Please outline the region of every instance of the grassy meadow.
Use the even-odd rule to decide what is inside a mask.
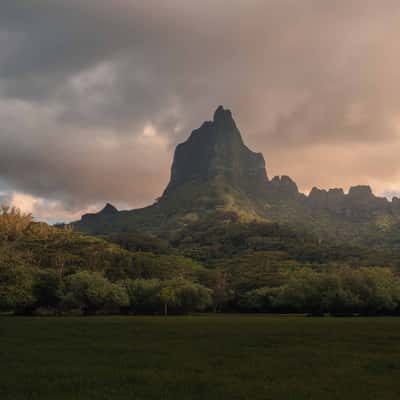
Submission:
[[[400,399],[400,319],[387,317],[367,318],[311,318],[299,316],[227,315],[201,315],[180,317],[72,317],[60,318],[0,317],[0,400],[34,399],[47,400],[80,399],[84,400],[145,399],[208,399],[294,400],[317,399]]]

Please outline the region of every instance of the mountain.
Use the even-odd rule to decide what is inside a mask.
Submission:
[[[308,196],[299,192],[296,184],[289,176],[276,176],[270,180],[267,174],[263,154],[251,151],[245,144],[230,111],[219,106],[214,113],[213,120],[204,122],[201,127],[193,131],[187,140],[176,147],[171,172],[171,178],[164,192],[156,203],[142,209],[127,211],[119,211],[109,204],[97,214],[87,214],[73,224],[77,230],[94,234],[105,234],[137,231],[162,235],[172,235],[187,226],[211,215],[218,214],[218,221],[222,213],[226,215],[226,220],[276,222],[309,229],[322,238],[341,238],[347,240],[366,240],[378,232],[396,230],[400,221],[400,199],[395,198],[391,201],[385,198],[375,196],[369,186],[352,186],[347,194],[339,188],[326,190],[313,188]]]
[[[258,186],[266,185],[268,181],[266,173],[264,157],[261,153],[255,153],[248,149],[243,142],[241,135],[232,117],[232,113],[221,106],[215,111],[213,121],[208,121],[192,133],[186,142],[179,144],[176,148],[171,173],[171,179],[163,195],[167,195],[187,183],[197,182],[201,183],[215,179],[224,181],[233,187],[251,193]]]

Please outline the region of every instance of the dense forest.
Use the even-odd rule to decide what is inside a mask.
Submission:
[[[355,315],[400,314],[400,288],[399,261],[395,254],[385,247],[356,247],[337,242],[323,242],[304,230],[263,222],[242,223],[234,214],[218,213],[191,224],[167,237],[161,238],[138,233],[120,233],[101,238],[74,232],[70,226],[56,227],[34,221],[32,217],[14,208],[2,207],[0,214],[0,312],[29,315],[110,314],[178,314],[192,312],[292,312],[316,315]]]

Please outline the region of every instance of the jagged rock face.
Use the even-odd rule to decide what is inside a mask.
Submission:
[[[275,176],[269,183],[268,190],[269,198],[284,199],[296,199],[299,195],[297,184],[288,176],[284,175],[280,176]]]
[[[371,187],[366,185],[357,185],[359,186],[355,186],[351,187],[348,194],[349,198],[356,200],[360,200],[373,199],[375,196],[373,194]]]
[[[356,186],[351,187],[347,196],[349,202],[354,206],[374,209],[385,208],[390,202],[385,198],[378,197],[374,195],[370,186],[362,185]]]
[[[378,212],[389,212],[391,205],[386,198],[381,198],[374,195],[371,188],[365,185],[352,186],[346,195],[342,189],[330,189],[329,191],[313,188],[308,197],[308,204],[314,209],[324,209],[334,213],[345,217],[358,218],[367,218],[372,216]]]
[[[187,141],[178,145],[175,151],[170,181],[164,193],[165,196],[178,187],[188,182],[203,182],[215,178],[222,178],[232,186],[247,190],[258,185],[266,185],[268,181],[265,168],[265,162],[262,154],[253,152],[245,146],[240,133],[232,117],[231,112],[220,106],[215,112],[213,121],[206,122],[198,129],[193,131]]]
[[[333,188],[328,190],[320,189],[314,187],[311,191],[308,198],[308,202],[311,207],[316,208],[325,208],[331,211],[338,213],[344,208],[345,194],[342,188]]]

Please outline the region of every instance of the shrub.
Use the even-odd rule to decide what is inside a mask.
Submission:
[[[71,304],[76,303],[85,315],[90,314],[94,314],[100,310],[117,311],[121,307],[127,306],[129,302],[128,296],[124,288],[107,280],[104,276],[97,272],[83,271],[69,276],[66,284],[67,292],[71,292],[72,296],[68,300]]]

